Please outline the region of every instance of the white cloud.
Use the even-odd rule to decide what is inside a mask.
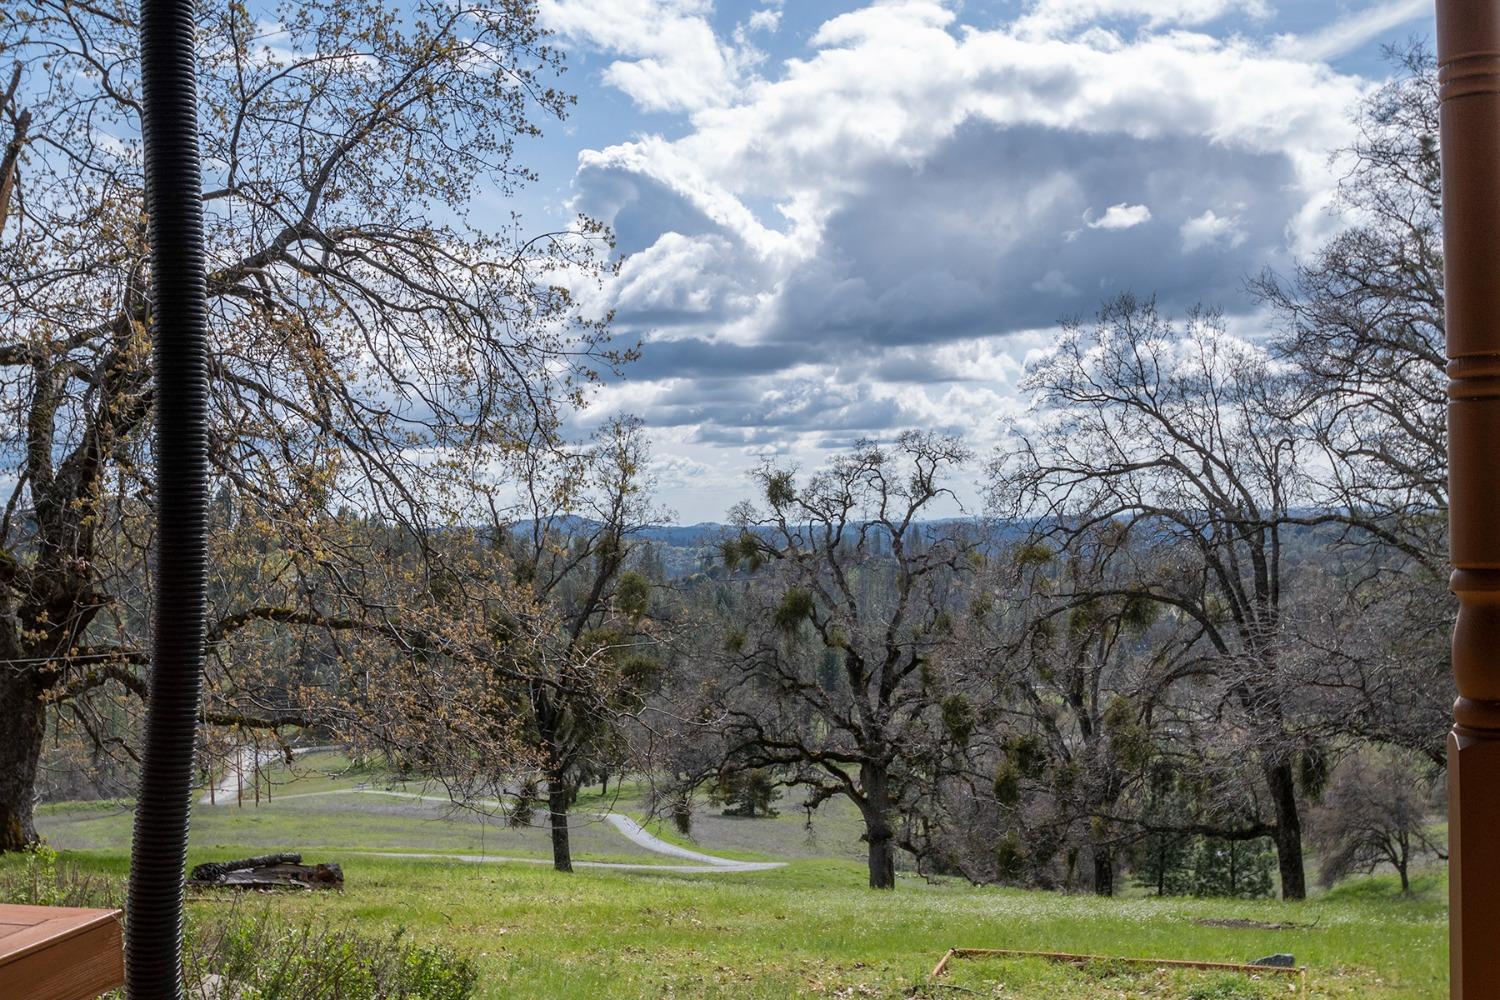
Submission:
[[[1085,224],[1092,229],[1119,230],[1129,229],[1149,221],[1152,216],[1150,209],[1145,205],[1141,204],[1132,205],[1122,202],[1109,207],[1101,217],[1095,220],[1089,220],[1086,212],[1085,217]]]
[[[780,27],[781,10],[765,9],[754,12],[746,22],[747,30],[774,32]]]
[[[1430,16],[1434,10],[1431,0],[1386,0],[1337,20],[1321,29],[1304,36],[1283,36],[1277,40],[1277,50],[1285,55],[1308,60],[1329,60],[1353,51],[1392,29],[1413,20]]]
[[[746,30],[773,33],[779,30],[784,0],[772,0],[763,7],[753,12],[745,23]]]
[[[1211,245],[1238,247],[1248,238],[1240,226],[1240,216],[1221,217],[1211,210],[1206,211],[1184,222],[1179,230],[1183,251],[1190,253]]]
[[[1342,123],[1360,85],[1321,66],[1268,54],[1240,40],[1219,41],[1200,35],[1152,35],[1110,50],[1080,41],[1022,39],[1003,30],[952,32],[953,12],[936,3],[912,0],[867,8],[833,19],[814,35],[812,57],[789,61],[780,79],[758,83],[735,105],[711,109],[695,117],[696,130],[675,144],[680,152],[731,187],[780,198],[813,188],[834,195],[856,183],[859,170],[872,163],[894,160],[918,162],[966,121],[983,120],[1001,127],[1029,124],[1065,131],[1115,134],[1135,138],[1190,133],[1235,147],[1306,157],[1298,168],[1326,178],[1325,151],[1343,140]]]
[[[700,110],[689,133],[674,141],[648,137],[582,155],[578,207],[603,216],[646,246],[653,219],[600,197],[607,179],[649,178],[663,198],[710,217],[787,274],[818,254],[829,220],[895,169],[911,170],[914,185],[932,187],[942,180],[922,167],[963,129],[1026,137],[1030,149],[1054,148],[1070,136],[1144,150],[1154,143],[1181,155],[1184,142],[1286,165],[1277,199],[1296,199],[1295,217],[1274,222],[1294,229],[1318,221],[1301,209],[1322,199],[1333,182],[1326,151],[1347,141],[1346,114],[1364,84],[1319,66],[1268,53],[1240,40],[1217,41],[1202,35],[1147,36],[1106,50],[1082,40],[1027,41],[1004,30],[954,32],[952,11],[941,4],[910,0],[877,5],[835,18],[814,33],[812,55],[787,62],[777,79],[758,81],[733,104]],[[912,219],[903,236],[919,236],[977,211],[1008,232],[1071,200],[1103,193],[1112,207],[1095,223],[1113,227],[1145,220],[1146,207],[1116,191],[1078,191],[1073,166],[1060,160],[1055,168],[972,207],[958,193],[941,218]],[[998,141],[981,173],[1001,180],[1023,147]],[[1149,208],[1174,230],[1202,208],[1181,215],[1168,189]],[[794,222],[757,215],[746,206],[773,200]],[[1120,178],[1144,192],[1157,170],[1142,161],[1139,176]],[[1048,264],[1027,281],[1038,280],[1056,264]],[[1236,191],[1242,201],[1258,192]]]
[[[691,111],[730,103],[763,56],[752,47],[721,42],[710,23],[713,0],[541,0],[538,9],[541,24],[566,40],[621,57],[610,63],[603,73],[604,81],[627,94],[644,111]]]
[[[887,0],[834,18],[818,28],[796,59],[721,76],[723,99],[694,101],[681,135],[641,137],[580,155],[574,207],[611,223],[629,257],[609,293],[621,338],[646,341],[627,394],[606,388],[611,404],[640,411],[680,448],[701,458],[713,449],[778,450],[811,457],[830,442],[905,425],[952,426],[982,440],[1014,397],[1013,383],[1002,378],[1060,317],[1122,290],[1158,294],[1168,310],[1205,300],[1244,310],[1243,275],[1279,263],[1326,231],[1322,211],[1338,177],[1326,154],[1349,141],[1348,112],[1370,84],[1267,43],[1186,31],[1023,33],[1017,25],[986,29],[958,25],[955,6],[930,0]],[[1144,27],[1200,24],[1226,13],[1258,14],[1261,5],[1215,0],[1084,2],[1094,17],[1134,18]],[[707,23],[706,5],[680,2],[676,14]],[[1110,231],[1107,238],[1066,238],[1082,225]]]
[[[756,276],[745,271],[745,262],[732,242],[718,235],[694,239],[668,232],[646,249],[625,259],[615,285],[614,307],[632,314],[652,314],[661,324],[670,325],[706,315],[722,318],[753,306],[753,293],[744,283]]]
[[[1265,0],[1036,0],[1028,13],[1017,22],[1017,32],[1024,34],[1051,35],[1102,21],[1136,21],[1152,28],[1171,26],[1195,26],[1209,23],[1232,13],[1241,13],[1257,18],[1268,17],[1270,10]]]

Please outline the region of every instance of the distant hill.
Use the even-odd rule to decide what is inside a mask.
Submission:
[[[718,560],[718,542],[737,534],[741,529],[735,525],[719,522],[701,522],[690,525],[650,525],[632,532],[635,540],[649,543],[659,557],[668,579],[677,579],[706,571]],[[995,522],[984,522],[992,544],[1002,544],[1022,536],[1031,526],[1025,522]],[[976,523],[969,518],[948,518],[918,523],[915,527],[920,534],[929,539],[950,533],[955,526]],[[587,534],[599,529],[600,522],[573,514],[554,519],[551,527],[572,534]],[[531,532],[534,522],[524,521],[512,525],[512,531],[521,534]],[[887,551],[878,539],[872,546],[876,554]],[[770,530],[759,528],[757,533]]]
[[[655,525],[644,528],[636,533],[636,537],[677,547],[696,547],[712,545],[719,539],[735,533],[738,529],[731,525],[714,522],[701,522],[693,525]]]

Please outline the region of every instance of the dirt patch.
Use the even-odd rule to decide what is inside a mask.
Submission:
[[[1240,918],[1225,918],[1221,919],[1207,918],[1194,919],[1193,923],[1200,926],[1233,929],[1267,930],[1268,931],[1310,929],[1316,925],[1290,922],[1282,922],[1272,923]]]

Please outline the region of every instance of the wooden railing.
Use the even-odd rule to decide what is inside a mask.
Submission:
[[[0,997],[9,1000],[89,1000],[124,985],[124,972],[121,912],[116,910],[14,905],[0,905]]]

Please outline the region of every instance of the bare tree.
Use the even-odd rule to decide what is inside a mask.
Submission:
[[[865,441],[799,486],[793,471],[766,464],[756,475],[764,506],[745,503],[735,512],[741,535],[725,545],[729,566],[759,567],[745,579],[738,628],[726,638],[721,678],[712,697],[723,721],[727,768],[777,768],[780,782],[808,789],[808,808],[841,795],[857,806],[864,821],[870,887],[893,889],[899,818],[931,787],[951,741],[939,718],[957,580],[969,572],[974,533],[962,522],[930,522],[954,496],[947,480],[968,458],[968,452],[950,436],[905,431],[890,448]]]
[[[1035,517],[1041,537],[1068,540],[1110,524],[1171,555],[1141,577],[1085,583],[1073,599],[1145,600],[1182,619],[1208,653],[1182,672],[1215,679],[1240,721],[1215,719],[1220,738],[1240,741],[1239,752],[1255,762],[1271,803],[1283,895],[1293,900],[1305,896],[1301,822],[1293,771],[1300,746],[1298,684],[1285,655],[1289,628],[1284,616],[1285,541],[1293,527],[1320,524],[1318,513],[1302,511],[1307,489],[1295,432],[1283,418],[1288,385],[1261,352],[1227,335],[1216,314],[1196,312],[1181,327],[1171,323],[1150,303],[1126,295],[1106,304],[1093,324],[1070,323],[1058,345],[1031,368],[1024,384],[1039,408],[1039,427],[995,461],[996,507],[1013,517]]]
[[[572,399],[599,364],[611,364],[602,327],[579,318],[568,288],[588,279],[605,236],[596,226],[521,240],[513,229],[471,225],[466,209],[478,189],[509,191],[532,175],[516,159],[518,141],[537,133],[536,119],[563,116],[571,100],[551,85],[559,64],[524,0],[460,6],[424,1],[395,10],[369,0],[317,0],[255,12],[240,4],[199,8],[213,390],[210,454],[215,483],[277,548],[262,569],[272,603],[226,589],[209,630],[214,647],[250,624],[306,629],[343,623],[400,634],[402,608],[363,604],[348,575],[372,553],[336,530],[342,510],[403,527],[425,558],[431,529],[460,518],[497,457],[553,434],[555,402]],[[143,559],[151,518],[149,291],[142,194],[135,12],[131,6],[43,0],[26,17],[5,19],[0,44],[23,67],[19,101],[30,109],[21,204],[0,239],[0,406],[13,432],[0,458],[12,488],[0,522],[0,662],[0,851],[32,840],[31,793],[48,710],[145,688]],[[242,724],[281,724],[246,706],[232,713]],[[335,605],[360,605],[358,616],[335,614]]]
[[[1321,863],[1320,879],[1328,887],[1354,873],[1370,873],[1383,864],[1389,864],[1398,872],[1403,893],[1410,892],[1410,866],[1423,855],[1446,858],[1444,845],[1432,835],[1431,819],[1435,809],[1434,766],[1407,751],[1356,751],[1338,765],[1320,802],[1311,815],[1310,832]]]
[[[1342,643],[1343,686],[1363,693],[1361,711],[1349,713],[1350,735],[1409,747],[1441,759],[1453,695],[1448,647],[1456,605],[1447,588],[1447,396],[1436,64],[1430,52],[1420,44],[1389,52],[1401,72],[1358,108],[1356,141],[1338,155],[1351,165],[1339,188],[1336,209],[1350,225],[1285,277],[1267,271],[1252,287],[1274,309],[1282,325],[1272,350],[1295,371],[1307,438],[1317,449],[1321,466],[1316,503],[1343,520],[1345,544],[1362,550],[1366,583],[1350,593],[1370,606],[1363,618],[1380,641]],[[1394,634],[1402,641],[1399,651],[1383,640]]]
[[[1119,848],[1139,836],[1131,824],[1121,822],[1127,796],[1142,783],[1158,750],[1154,726],[1165,690],[1170,689],[1183,660],[1193,656],[1192,646],[1173,628],[1152,628],[1162,616],[1161,604],[1137,595],[1095,596],[1101,590],[1125,591],[1137,583],[1136,564],[1121,548],[1146,544],[1122,525],[1107,521],[1066,539],[1066,548],[1055,551],[1043,541],[1022,540],[998,567],[1015,581],[1008,589],[1018,600],[981,646],[989,675],[1011,692],[994,784],[1002,806],[1022,822],[1050,826],[1054,833],[1025,839],[1031,845],[1081,841],[1088,849],[1095,893],[1113,895]],[[1045,800],[1045,809],[1028,809],[1021,800],[1026,792]]]
[[[1357,140],[1339,154],[1352,164],[1338,190],[1338,209],[1352,223],[1285,279],[1268,271],[1253,283],[1254,289],[1277,310],[1284,325],[1274,352],[1291,362],[1309,403],[1309,428],[1330,469],[1320,480],[1330,502],[1362,530],[1356,537],[1396,547],[1429,572],[1446,578],[1447,445],[1445,420],[1447,395],[1436,67],[1430,52],[1421,46],[1393,54],[1404,72],[1367,99],[1356,116]]]

